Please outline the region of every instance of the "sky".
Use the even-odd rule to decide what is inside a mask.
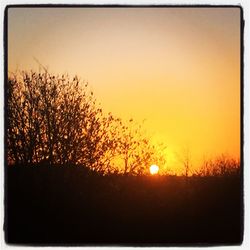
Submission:
[[[67,72],[71,75],[79,75],[83,80],[87,80],[97,99],[105,110],[125,119],[132,118],[140,123],[145,120],[144,126],[154,143],[163,143],[168,147],[166,152],[168,165],[175,170],[180,164],[180,157],[188,150],[193,167],[199,166],[204,159],[224,154],[237,158],[240,156],[240,8],[234,8],[9,8],[8,13],[8,71],[38,69],[36,58],[52,72],[57,74]]]

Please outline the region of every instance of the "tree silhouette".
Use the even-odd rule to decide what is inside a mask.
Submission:
[[[148,170],[149,166],[154,163],[163,164],[165,163],[161,154],[151,142],[149,138],[146,135],[141,126],[137,124],[131,119],[126,123],[120,121],[120,129],[117,136],[118,139],[117,144],[117,148],[118,156],[120,160],[122,167],[122,173],[126,175],[127,174],[134,175],[141,174],[145,174]]]
[[[7,137],[8,155],[8,159],[10,162],[21,163],[31,163],[37,160],[38,155],[35,154],[36,149],[39,149],[39,138],[42,133],[39,128],[42,128],[42,120],[38,113],[39,101],[39,93],[33,88],[32,84],[32,80],[29,75],[23,72],[22,78],[18,78],[18,75],[8,79],[7,100]],[[33,73],[31,77],[34,77]]]
[[[106,144],[108,143],[107,136],[110,136],[106,131],[111,120],[103,117],[101,109],[97,107],[93,93],[88,91],[88,84],[81,82],[76,76],[71,80],[67,75],[57,76],[51,75],[46,71],[41,74],[30,72],[31,73],[23,72],[10,76],[8,80],[7,95],[7,157],[9,163],[14,163],[25,164],[45,162],[51,165],[71,163],[74,164],[84,164],[89,167],[94,166],[104,154],[108,147]]]
[[[183,147],[181,153],[176,153],[177,156],[180,162],[183,166],[184,172],[184,176],[187,177],[189,176],[192,165],[191,160],[190,150],[188,146],[184,146],[186,147]]]
[[[202,163],[201,167],[194,172],[194,175],[199,176],[225,176],[240,175],[240,160],[226,155],[225,154],[221,154],[221,155],[214,157],[216,158],[207,159],[205,158]]]
[[[43,73],[29,72],[22,72],[10,75],[8,79],[7,94],[7,158],[9,164],[21,164],[25,165],[41,163],[51,165],[83,165],[89,168],[100,172],[104,174],[108,173],[139,174],[146,173],[146,171],[151,164],[159,163],[164,164],[164,158],[145,134],[141,126],[137,124],[131,118],[127,123],[109,113],[106,115],[97,103],[92,91],[88,91],[88,83],[82,81],[76,76],[72,79],[67,75],[58,76],[52,75],[45,69]]]

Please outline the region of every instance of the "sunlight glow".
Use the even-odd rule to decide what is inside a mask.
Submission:
[[[147,121],[143,124],[143,128],[155,142],[155,146],[162,143],[167,146],[166,152],[160,151],[165,156],[165,165],[155,159],[150,162],[160,164],[160,174],[164,173],[165,169],[177,174],[183,174],[183,165],[181,161],[183,147],[189,147],[192,170],[199,168],[203,162],[204,156],[211,157],[225,153],[235,158],[240,158],[241,100],[241,51],[241,9],[237,7],[233,8],[97,8],[13,8],[8,9],[8,71],[29,70],[40,71],[39,66],[34,57],[47,67],[51,73],[67,73],[76,75],[88,81],[98,102],[106,113],[110,112],[123,120],[133,118],[136,122]],[[145,163],[148,172],[150,165]]]
[[[151,165],[150,168],[150,173],[153,175],[157,174],[159,170],[159,167],[156,165]]]

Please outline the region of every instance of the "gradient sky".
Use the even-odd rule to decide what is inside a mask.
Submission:
[[[225,153],[234,157],[239,157],[240,151],[240,8],[56,8],[11,8],[8,12],[8,59],[9,71],[39,69],[34,56],[54,74],[67,72],[71,75],[77,74],[83,79],[88,80],[97,98],[105,110],[125,119],[132,117],[140,123],[146,118],[145,127],[154,141],[162,142],[167,145],[168,163],[170,167],[175,168],[180,164],[178,155],[182,154],[184,148],[188,148],[193,165],[197,167],[204,157],[208,158]]]

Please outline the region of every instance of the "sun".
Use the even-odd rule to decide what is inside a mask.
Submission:
[[[157,174],[159,170],[159,167],[156,165],[151,165],[150,168],[150,173],[153,175]]]

